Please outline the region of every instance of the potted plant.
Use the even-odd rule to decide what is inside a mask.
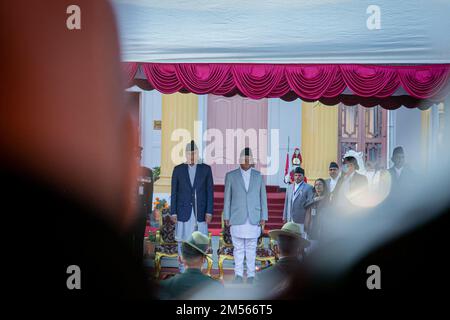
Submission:
[[[156,232],[152,231],[150,231],[146,239],[145,243],[146,245],[145,252],[147,256],[151,256],[154,254],[156,241]]]
[[[159,167],[155,167],[152,169],[153,177],[153,182],[156,182],[160,177],[160,167],[158,166]]]

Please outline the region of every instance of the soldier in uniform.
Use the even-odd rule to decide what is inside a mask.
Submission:
[[[309,241],[302,237],[302,231],[299,224],[292,222],[288,222],[280,229],[269,231],[269,236],[277,242],[279,250],[279,259],[276,264],[260,272],[257,277],[257,288],[270,289],[270,294],[275,296],[288,287],[290,280],[301,270],[304,251],[310,245]]]
[[[182,243],[182,254],[181,258],[186,269],[185,272],[179,274],[167,280],[161,281],[161,288],[160,297],[163,299],[187,299],[196,294],[200,294],[204,297],[219,294],[223,288],[221,283],[202,273],[201,269],[206,259],[209,259],[206,253],[209,245],[209,238],[200,232],[198,231],[194,231],[188,240]],[[204,293],[206,291],[209,293]]]
[[[287,174],[286,175],[284,179],[285,184],[289,185],[295,183],[295,179],[294,174],[295,176],[295,170],[302,165],[303,162],[301,153],[300,152],[300,148],[295,148],[294,153],[292,156],[291,163],[293,169]],[[306,176],[304,178],[305,183],[308,183],[308,180]]]

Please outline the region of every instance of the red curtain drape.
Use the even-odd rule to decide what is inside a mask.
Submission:
[[[316,64],[312,65],[290,64],[201,64],[185,63],[181,64],[151,63],[125,63],[124,68],[130,84],[137,71],[139,64],[151,87],[163,93],[168,94],[176,92],[191,92],[197,94],[211,94],[228,96],[239,94],[253,99],[270,98],[294,99],[298,97],[306,101],[355,101],[360,100],[369,105],[380,102],[381,106],[393,108],[402,100],[392,96],[400,87],[404,89],[407,103],[420,104],[425,100],[429,102],[440,101],[448,94],[450,87],[450,65],[444,64],[438,65],[392,66],[348,64]],[[347,87],[355,97],[349,99],[352,95],[343,96]]]
[[[122,63],[122,70],[125,78],[126,84],[127,87],[131,86],[133,82],[135,76],[139,66],[139,64],[134,62],[129,62],[125,63]]]

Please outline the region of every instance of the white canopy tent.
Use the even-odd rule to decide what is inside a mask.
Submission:
[[[450,0],[423,0],[407,1],[379,0],[375,2],[364,0],[272,0],[268,1],[252,0],[164,0],[113,0],[118,21],[123,61],[141,62],[192,63],[330,63],[401,64],[423,64],[450,63]]]

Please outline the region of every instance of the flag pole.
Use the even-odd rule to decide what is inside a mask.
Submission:
[[[289,151],[290,145],[290,136],[288,136],[288,147],[287,150],[289,155],[289,153],[290,149]]]
[[[288,178],[286,178],[289,173],[289,157],[290,141],[290,136],[288,136],[287,155],[286,153],[285,173],[285,175],[284,179],[283,179],[285,184],[289,184],[288,183],[286,180]]]

